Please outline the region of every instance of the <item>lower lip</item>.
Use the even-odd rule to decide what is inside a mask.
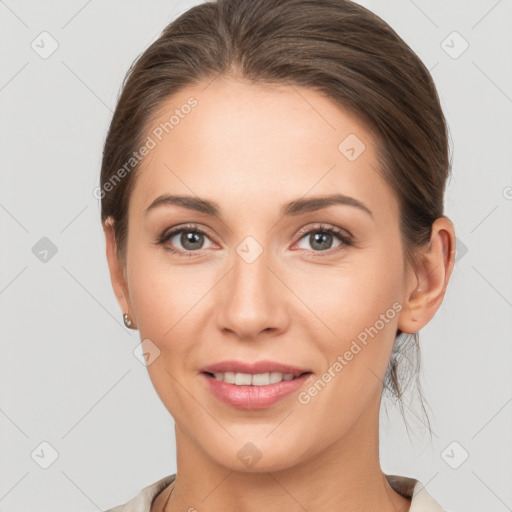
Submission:
[[[304,374],[294,379],[277,383],[261,386],[237,385],[218,380],[206,373],[201,373],[211,391],[218,399],[231,406],[240,409],[249,409],[251,410],[268,408],[291,394],[299,390],[312,373]]]

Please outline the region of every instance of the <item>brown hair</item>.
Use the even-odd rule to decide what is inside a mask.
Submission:
[[[400,227],[406,264],[415,264],[415,250],[429,242],[433,221],[442,216],[445,185],[450,169],[447,127],[433,80],[420,59],[387,23],[365,8],[348,0],[218,0],[197,5],[184,13],[166,27],[159,38],[133,63],[126,76],[105,143],[101,172],[101,218],[113,220],[118,256],[125,263],[128,204],[138,165],[126,171],[126,163],[136,149],[142,146],[152,120],[165,100],[193,83],[212,80],[219,76],[235,76],[252,82],[297,85],[317,91],[360,119],[375,137],[380,173],[395,192],[400,206]],[[397,338],[385,377],[384,388],[398,398],[403,413],[401,398],[407,382],[414,376],[424,412],[419,379],[419,341],[415,333],[412,344],[403,337]],[[408,365],[399,364],[404,357],[414,362]],[[121,180],[119,171],[125,169]]]

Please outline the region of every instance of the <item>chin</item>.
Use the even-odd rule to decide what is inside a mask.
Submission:
[[[278,438],[272,440],[268,435],[271,429],[266,428],[258,434],[248,435],[226,439],[222,444],[215,444],[214,451],[208,450],[212,458],[218,464],[225,467],[231,471],[246,473],[258,473],[282,471],[290,468],[299,463],[301,458],[305,458],[303,453],[299,453],[297,449],[299,439],[304,437],[299,435],[297,440],[292,436],[287,437],[285,442]],[[303,440],[301,443],[304,447]]]

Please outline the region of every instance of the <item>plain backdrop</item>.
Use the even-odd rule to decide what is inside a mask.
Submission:
[[[0,510],[10,512],[72,510],[76,512],[103,510],[129,500],[143,487],[175,471],[174,422],[158,398],[142,363],[133,355],[139,332],[125,329],[108,274],[97,199],[92,194],[98,184],[102,147],[123,78],[133,60],[152,42],[170,21],[199,1],[56,0],[52,2],[0,0],[0,51],[1,151],[0,219],[1,405]],[[472,0],[376,0],[360,2],[383,18],[400,34],[432,72],[449,125],[453,147],[453,173],[446,195],[446,213],[454,223],[458,240],[457,261],[444,303],[432,322],[420,332],[423,360],[423,389],[432,411],[432,440],[422,430],[413,405],[407,411],[414,434],[409,438],[399,413],[391,406],[381,422],[381,458],[383,471],[418,478],[444,507],[453,512],[512,511],[512,271],[512,30],[512,0]]]

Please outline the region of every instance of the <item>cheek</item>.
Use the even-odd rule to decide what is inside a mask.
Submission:
[[[130,296],[141,340],[150,340],[158,349],[158,356],[147,367],[148,374],[156,392],[173,417],[185,421],[189,421],[196,416],[200,419],[196,405],[183,390],[184,375],[191,376],[196,369],[194,357],[204,324],[204,298],[213,283],[206,273],[194,270],[192,265],[179,267],[168,263],[154,251],[133,251],[129,272]]]
[[[378,328],[382,331],[381,315],[385,315],[385,320],[397,320],[393,305],[401,299],[401,284],[403,277],[402,260],[388,251],[375,250],[373,254],[369,252],[363,257],[354,257],[342,263],[336,268],[313,268],[307,277],[300,280],[295,280],[294,289],[298,295],[308,307],[310,311],[308,315],[325,330],[326,335],[323,339],[326,347],[333,346],[333,339],[345,343],[354,338],[378,322]],[[338,344],[335,348],[342,348]]]
[[[326,371],[332,369],[324,378],[335,383],[327,385],[336,396],[334,403],[344,403],[369,399],[371,395],[380,392],[381,385],[389,360],[396,332],[396,326],[401,309],[400,294],[403,275],[402,259],[394,248],[377,248],[373,251],[367,251],[364,258],[354,258],[334,270],[319,269],[305,281],[297,292],[317,318],[313,318],[313,323],[319,327],[311,335],[319,351],[323,353]]]
[[[212,276],[206,271],[200,271],[192,265],[185,265],[179,266],[169,263],[163,250],[140,251],[134,250],[132,253],[131,266],[128,277],[130,285],[130,299],[137,318],[137,323],[141,337],[154,338],[156,343],[162,343],[167,339],[172,338],[184,325],[188,325],[196,319],[200,309],[201,300],[211,287]]]

